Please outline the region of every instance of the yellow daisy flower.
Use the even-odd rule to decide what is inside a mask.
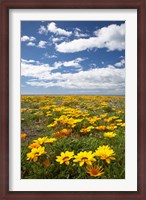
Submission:
[[[88,151],[83,151],[85,152],[80,152],[76,155],[74,157],[76,158],[72,161],[75,162],[79,162],[79,165],[82,166],[86,163],[86,164],[91,165],[93,164],[91,163],[97,160],[94,158],[94,153],[93,155],[92,151],[86,152]]]
[[[120,119],[115,120],[116,122],[121,123],[123,121]]]
[[[61,152],[61,155],[60,156],[56,156],[57,159],[55,160],[61,164],[66,163],[64,164],[69,165],[69,160],[73,158],[74,156],[74,152],[71,152],[67,151],[65,152]]]
[[[44,143],[52,143],[58,139],[54,138],[42,137],[44,138],[38,138],[37,140],[33,140],[34,142],[39,144],[42,145]]]
[[[95,152],[94,155],[100,157],[101,160],[105,160],[109,165],[111,161],[111,160],[115,160],[115,157],[113,157],[115,154],[116,153],[112,150],[114,149],[112,149],[107,145],[105,146],[104,144],[103,146],[99,146]]]
[[[39,159],[37,158],[43,154],[46,154],[45,149],[45,147],[41,147],[41,146],[38,148],[34,148],[30,151],[32,152],[27,153],[27,160],[33,160],[35,162]]]
[[[82,128],[80,131],[80,132],[87,133],[91,131],[91,130],[95,128],[93,126],[89,126],[86,128]]]
[[[54,138],[48,138],[43,142],[46,143],[52,143],[58,139]]]
[[[111,138],[115,137],[116,135],[116,133],[110,132],[106,132],[105,134],[104,132],[104,137]]]
[[[37,140],[33,140],[34,142],[40,144],[41,145],[49,138],[45,137],[42,137],[44,138],[38,138]]]

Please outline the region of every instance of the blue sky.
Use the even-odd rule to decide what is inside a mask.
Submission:
[[[21,24],[21,94],[72,94],[117,95],[125,95],[125,21],[22,21]]]

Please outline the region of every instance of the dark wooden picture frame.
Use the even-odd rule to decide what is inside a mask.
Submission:
[[[145,190],[146,186],[146,175],[145,171],[146,163],[146,158],[145,154],[146,150],[145,139],[145,108],[144,104],[145,100],[145,66],[146,62],[145,53],[146,55],[145,46],[146,24],[145,20],[146,12],[146,0],[93,0],[95,1],[87,0],[80,0],[82,1],[74,0],[41,0],[43,1],[35,0],[3,0],[0,2],[1,32],[0,42],[1,50],[0,59],[1,63],[0,68],[0,95],[1,93],[0,103],[0,153],[0,199],[4,200],[17,199],[22,199],[20,200],[29,199],[52,199],[50,200],[57,199],[63,200],[76,199],[86,199],[90,200],[99,199],[113,199],[121,199],[125,200],[129,199],[136,200],[142,200],[146,199],[146,194]],[[137,70],[137,121],[138,125],[137,136],[138,152],[137,165],[138,169],[137,178],[138,187],[137,191],[133,192],[128,191],[122,192],[121,191],[115,192],[114,191],[110,192],[106,191],[102,192],[88,192],[90,191],[82,192],[66,192],[64,191],[60,192],[56,191],[44,192],[36,191],[38,192],[29,192],[27,191],[23,192],[9,191],[9,124],[9,57],[9,9],[57,9],[124,9],[137,9],[138,13],[138,24],[137,33],[138,51],[137,59],[138,57]]]

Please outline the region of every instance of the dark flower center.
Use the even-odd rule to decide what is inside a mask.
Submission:
[[[87,157],[83,157],[81,160],[86,162],[87,160],[88,162],[88,158]]]
[[[67,160],[68,160],[69,157],[67,156],[62,159],[66,161]]]

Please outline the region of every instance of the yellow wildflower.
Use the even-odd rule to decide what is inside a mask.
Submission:
[[[71,152],[67,151],[65,152],[61,152],[60,156],[56,156],[57,159],[55,160],[61,164],[66,163],[64,164],[69,165],[69,160],[73,158],[74,154],[74,152]]]
[[[57,140],[55,139],[57,138],[53,138],[43,137],[41,138],[36,139],[38,140],[33,140],[34,142],[39,144],[42,145],[44,143],[51,143]]]
[[[83,128],[79,131],[85,133],[89,132],[93,129],[95,128],[92,126],[90,126],[86,128]]]
[[[92,176],[96,177],[101,176],[104,172],[102,168],[103,167],[98,167],[98,166],[94,164],[92,165],[88,165],[86,168],[86,172],[90,174],[90,176]]]
[[[40,144],[41,145],[49,138],[45,137],[42,137],[44,138],[38,138],[37,140],[33,140],[34,142]]]
[[[31,149],[40,147],[40,144],[36,143],[33,143],[29,145],[28,148]]]
[[[46,127],[50,128],[48,127],[53,127],[57,125],[57,121],[55,121]]]
[[[121,127],[125,127],[125,123],[123,123],[122,122]]]
[[[91,163],[97,160],[94,158],[94,153],[93,155],[92,151],[86,152],[88,151],[83,151],[85,152],[81,152],[74,156],[76,158],[72,161],[75,162],[79,162],[79,165],[82,166],[86,163],[86,164],[91,165],[93,164]]]
[[[106,127],[107,130],[112,131],[116,129],[118,127],[116,126],[110,125]]]
[[[118,123],[121,123],[123,121],[120,119],[114,120]]]
[[[54,138],[47,138],[45,142],[43,143],[52,143],[58,139]]]
[[[106,118],[107,114],[106,112],[105,114],[101,114],[100,116],[102,119]]]
[[[111,160],[115,160],[115,157],[113,157],[115,154],[116,153],[112,150],[114,149],[112,149],[107,145],[105,146],[106,145],[100,146],[99,146],[95,152],[95,154],[93,155],[100,157],[101,160],[105,160],[109,165]]]
[[[26,110],[26,108],[21,108],[21,112],[25,112]]]
[[[116,135],[116,133],[110,132],[106,132],[105,134],[104,132],[104,137],[111,138],[115,137]]]
[[[45,147],[41,147],[41,146],[38,148],[34,148],[30,151],[32,152],[27,153],[27,160],[33,160],[35,162],[39,159],[37,158],[43,154],[46,154],[45,149]]]

